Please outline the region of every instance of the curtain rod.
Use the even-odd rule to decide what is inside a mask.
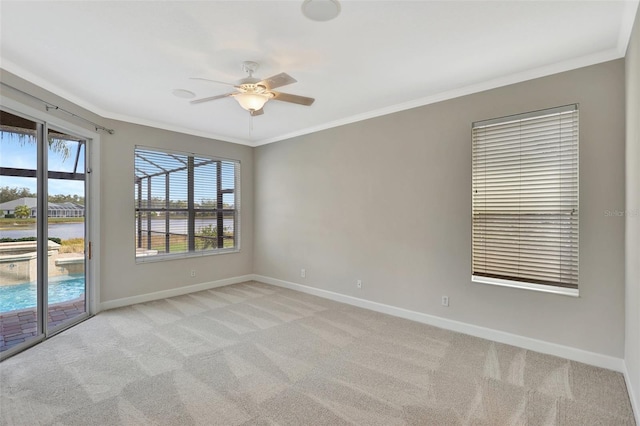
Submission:
[[[0,82],[1,85],[11,89],[22,94],[38,101],[44,104],[47,111],[53,110],[59,111],[65,113],[90,124],[95,127],[95,131],[102,130],[110,134],[114,134],[114,130],[107,128],[87,119],[76,114],[44,100],[10,85],[3,82]]]

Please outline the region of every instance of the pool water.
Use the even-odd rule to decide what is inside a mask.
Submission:
[[[27,283],[4,286],[0,286],[0,313],[29,308],[36,306],[36,281]],[[85,292],[85,284],[84,275],[67,275],[49,278],[48,293],[48,301],[49,305],[75,299],[81,297]]]

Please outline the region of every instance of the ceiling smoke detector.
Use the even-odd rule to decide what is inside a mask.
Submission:
[[[340,3],[336,0],[305,0],[302,5],[302,13],[308,18],[315,21],[328,21],[337,17],[341,10]]]
[[[192,92],[188,90],[182,89],[176,89],[172,91],[173,95],[180,98],[189,99],[195,97],[195,93]]]

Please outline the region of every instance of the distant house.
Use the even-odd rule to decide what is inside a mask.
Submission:
[[[48,217],[60,217],[64,218],[75,217],[85,217],[85,207],[79,204],[70,202],[58,203],[48,202]],[[0,216],[13,215],[17,206],[26,205],[30,210],[30,217],[34,219],[37,215],[37,198],[25,197],[3,203],[0,204]]]

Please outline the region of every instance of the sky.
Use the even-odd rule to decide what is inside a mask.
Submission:
[[[35,140],[30,141],[26,139],[21,140],[14,134],[7,132],[0,132],[0,167],[6,167],[32,169],[37,169],[37,156]],[[67,141],[66,144],[71,154],[65,159],[61,154],[49,149],[48,154],[48,166],[49,170],[72,172],[74,167],[76,151],[79,143],[75,141]],[[80,181],[49,179],[48,188],[49,195],[78,195],[84,197],[84,182]],[[31,192],[36,193],[36,178],[29,178],[5,176],[0,176],[0,187],[7,186],[21,188],[28,188]],[[78,171],[84,172],[84,145],[81,150],[78,166]]]
[[[14,133],[0,131],[0,167],[31,169],[37,169],[37,153],[35,139],[20,138]],[[196,167],[196,176],[195,201],[216,200],[216,175],[215,166],[210,163],[201,167]],[[73,172],[76,154],[79,145],[78,141],[64,141],[70,153],[66,160],[61,153],[49,148],[48,153],[48,169],[54,171]],[[48,195],[78,195],[84,198],[84,181],[49,179],[48,186]],[[172,173],[170,188],[170,200],[186,200],[186,171]],[[36,178],[0,176],[0,187],[8,186],[18,188],[27,188],[33,193],[37,193]],[[144,150],[140,152],[157,164],[161,164],[168,170],[183,165],[173,159],[176,155],[172,156],[162,153]],[[230,161],[222,161],[222,188],[233,188],[235,183],[235,164]],[[163,199],[165,195],[164,176],[153,178],[152,196]],[[153,174],[161,170],[149,163],[136,157],[136,168],[145,173]],[[78,171],[84,172],[85,148],[82,144],[78,166]],[[234,205],[234,194],[223,194],[223,203]],[[198,158],[198,162],[207,160]]]

